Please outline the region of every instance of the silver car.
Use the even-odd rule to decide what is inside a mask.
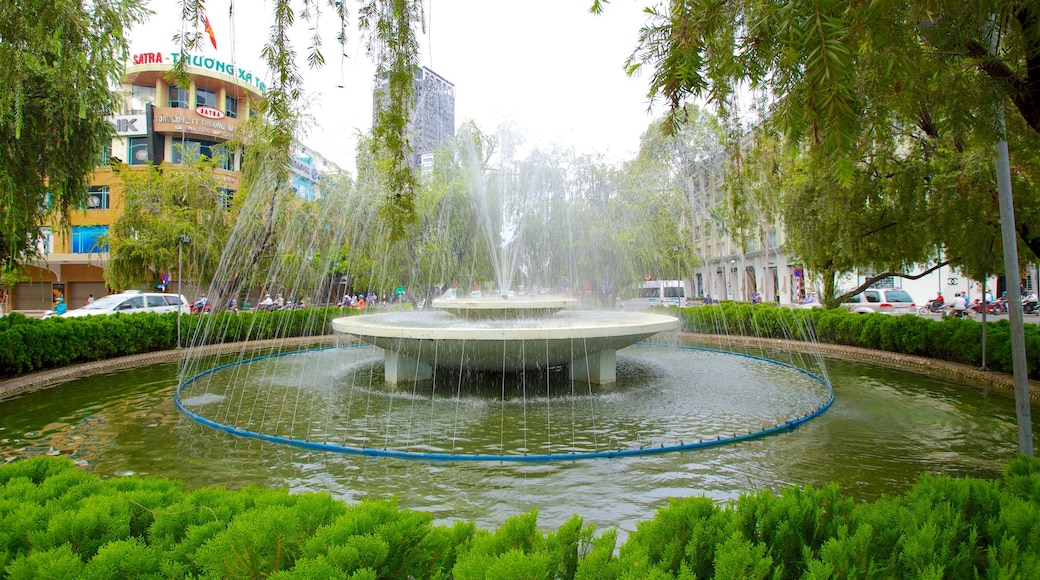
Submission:
[[[855,313],[870,313],[875,312],[889,314],[916,314],[917,310],[913,299],[909,293],[902,289],[896,288],[871,288],[851,297],[841,306]]]
[[[180,311],[185,314],[190,314],[190,307],[186,299],[183,295],[130,291],[119,294],[110,295],[97,299],[92,303],[77,309],[68,311],[61,316],[66,318],[73,317],[122,313],[128,314],[132,313],[151,312],[160,314]]]

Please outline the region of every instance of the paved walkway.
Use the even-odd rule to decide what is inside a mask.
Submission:
[[[178,361],[189,353],[193,355],[210,355],[235,352],[243,348],[241,342],[205,346],[192,350],[175,350],[155,352],[117,358],[32,373],[11,379],[0,380],[0,399],[24,392],[46,388],[83,377],[141,366]],[[1013,377],[1009,374],[980,370],[973,366],[946,362],[933,359],[838,345],[817,344],[823,356],[861,361],[914,370],[925,374],[953,376],[965,379],[981,387],[992,387],[1014,393]],[[336,336],[322,336],[256,341],[250,344],[251,348],[294,347],[302,346],[313,347],[335,344]],[[791,346],[788,340],[729,336],[722,340],[731,345],[740,344],[767,347],[785,348]],[[722,343],[717,335],[682,334],[681,339],[686,342],[717,348]],[[1040,404],[1040,381],[1030,381],[1030,399]]]

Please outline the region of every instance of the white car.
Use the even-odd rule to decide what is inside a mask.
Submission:
[[[917,309],[911,295],[901,288],[878,288],[876,289],[868,289],[849,298],[842,306],[855,313],[913,314],[917,314]]]
[[[130,314],[134,313],[151,312],[160,314],[178,311],[178,306],[181,313],[190,315],[190,306],[184,295],[178,295],[158,293],[146,293],[138,291],[129,291],[100,298],[92,303],[77,309],[67,311],[62,317],[73,317],[122,313]]]

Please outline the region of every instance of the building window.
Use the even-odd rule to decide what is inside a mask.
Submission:
[[[129,137],[128,141],[129,155],[129,165],[143,165],[149,163],[148,146],[147,137]]]
[[[181,89],[174,85],[170,85],[168,95],[168,106],[174,108],[189,108],[189,94],[187,90]]]
[[[201,157],[208,159],[214,159],[217,163],[217,167],[226,170],[232,170],[232,160],[226,149],[222,144],[215,141],[187,138],[173,137],[173,152],[171,162],[175,164],[182,164]]]
[[[108,226],[72,226],[72,252],[75,254],[84,254],[96,252],[108,252],[108,244],[99,244],[99,239],[108,234]]]
[[[196,88],[196,107],[205,106],[214,108],[218,108],[217,97],[217,92],[212,89]]]
[[[109,165],[111,157],[111,145],[104,145],[101,149],[98,158],[95,163],[95,167],[105,167]]]
[[[37,241],[37,247],[41,254],[45,255],[53,253],[53,237],[51,227],[40,227],[40,237]]]
[[[155,104],[156,98],[156,90],[154,86],[141,86],[131,85],[130,101],[128,109],[128,114],[138,114],[145,113],[147,104]]]
[[[87,206],[87,210],[105,210],[109,209],[109,190],[108,186],[91,186],[88,191]]]
[[[237,118],[238,114],[238,99],[234,97],[229,96],[225,95],[225,115],[230,118]]]
[[[218,188],[217,191],[222,209],[226,210],[230,210],[232,206],[235,192],[232,190],[224,188]]]
[[[876,281],[869,286],[872,288],[895,288],[895,283],[896,279],[893,277],[889,277]],[[869,279],[877,274],[872,273],[868,273],[864,276]],[[870,300],[873,301],[878,301],[876,300]]]

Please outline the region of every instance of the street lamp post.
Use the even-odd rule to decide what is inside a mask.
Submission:
[[[681,276],[680,259],[681,255],[679,246],[673,246],[673,250],[676,252],[677,274],[677,279],[681,281]]]
[[[182,248],[184,244],[191,242],[191,238],[185,235],[179,235],[177,239],[178,245],[178,281],[178,302],[177,333],[177,349],[181,349],[181,327],[182,305],[181,300],[183,299],[182,286]]]

